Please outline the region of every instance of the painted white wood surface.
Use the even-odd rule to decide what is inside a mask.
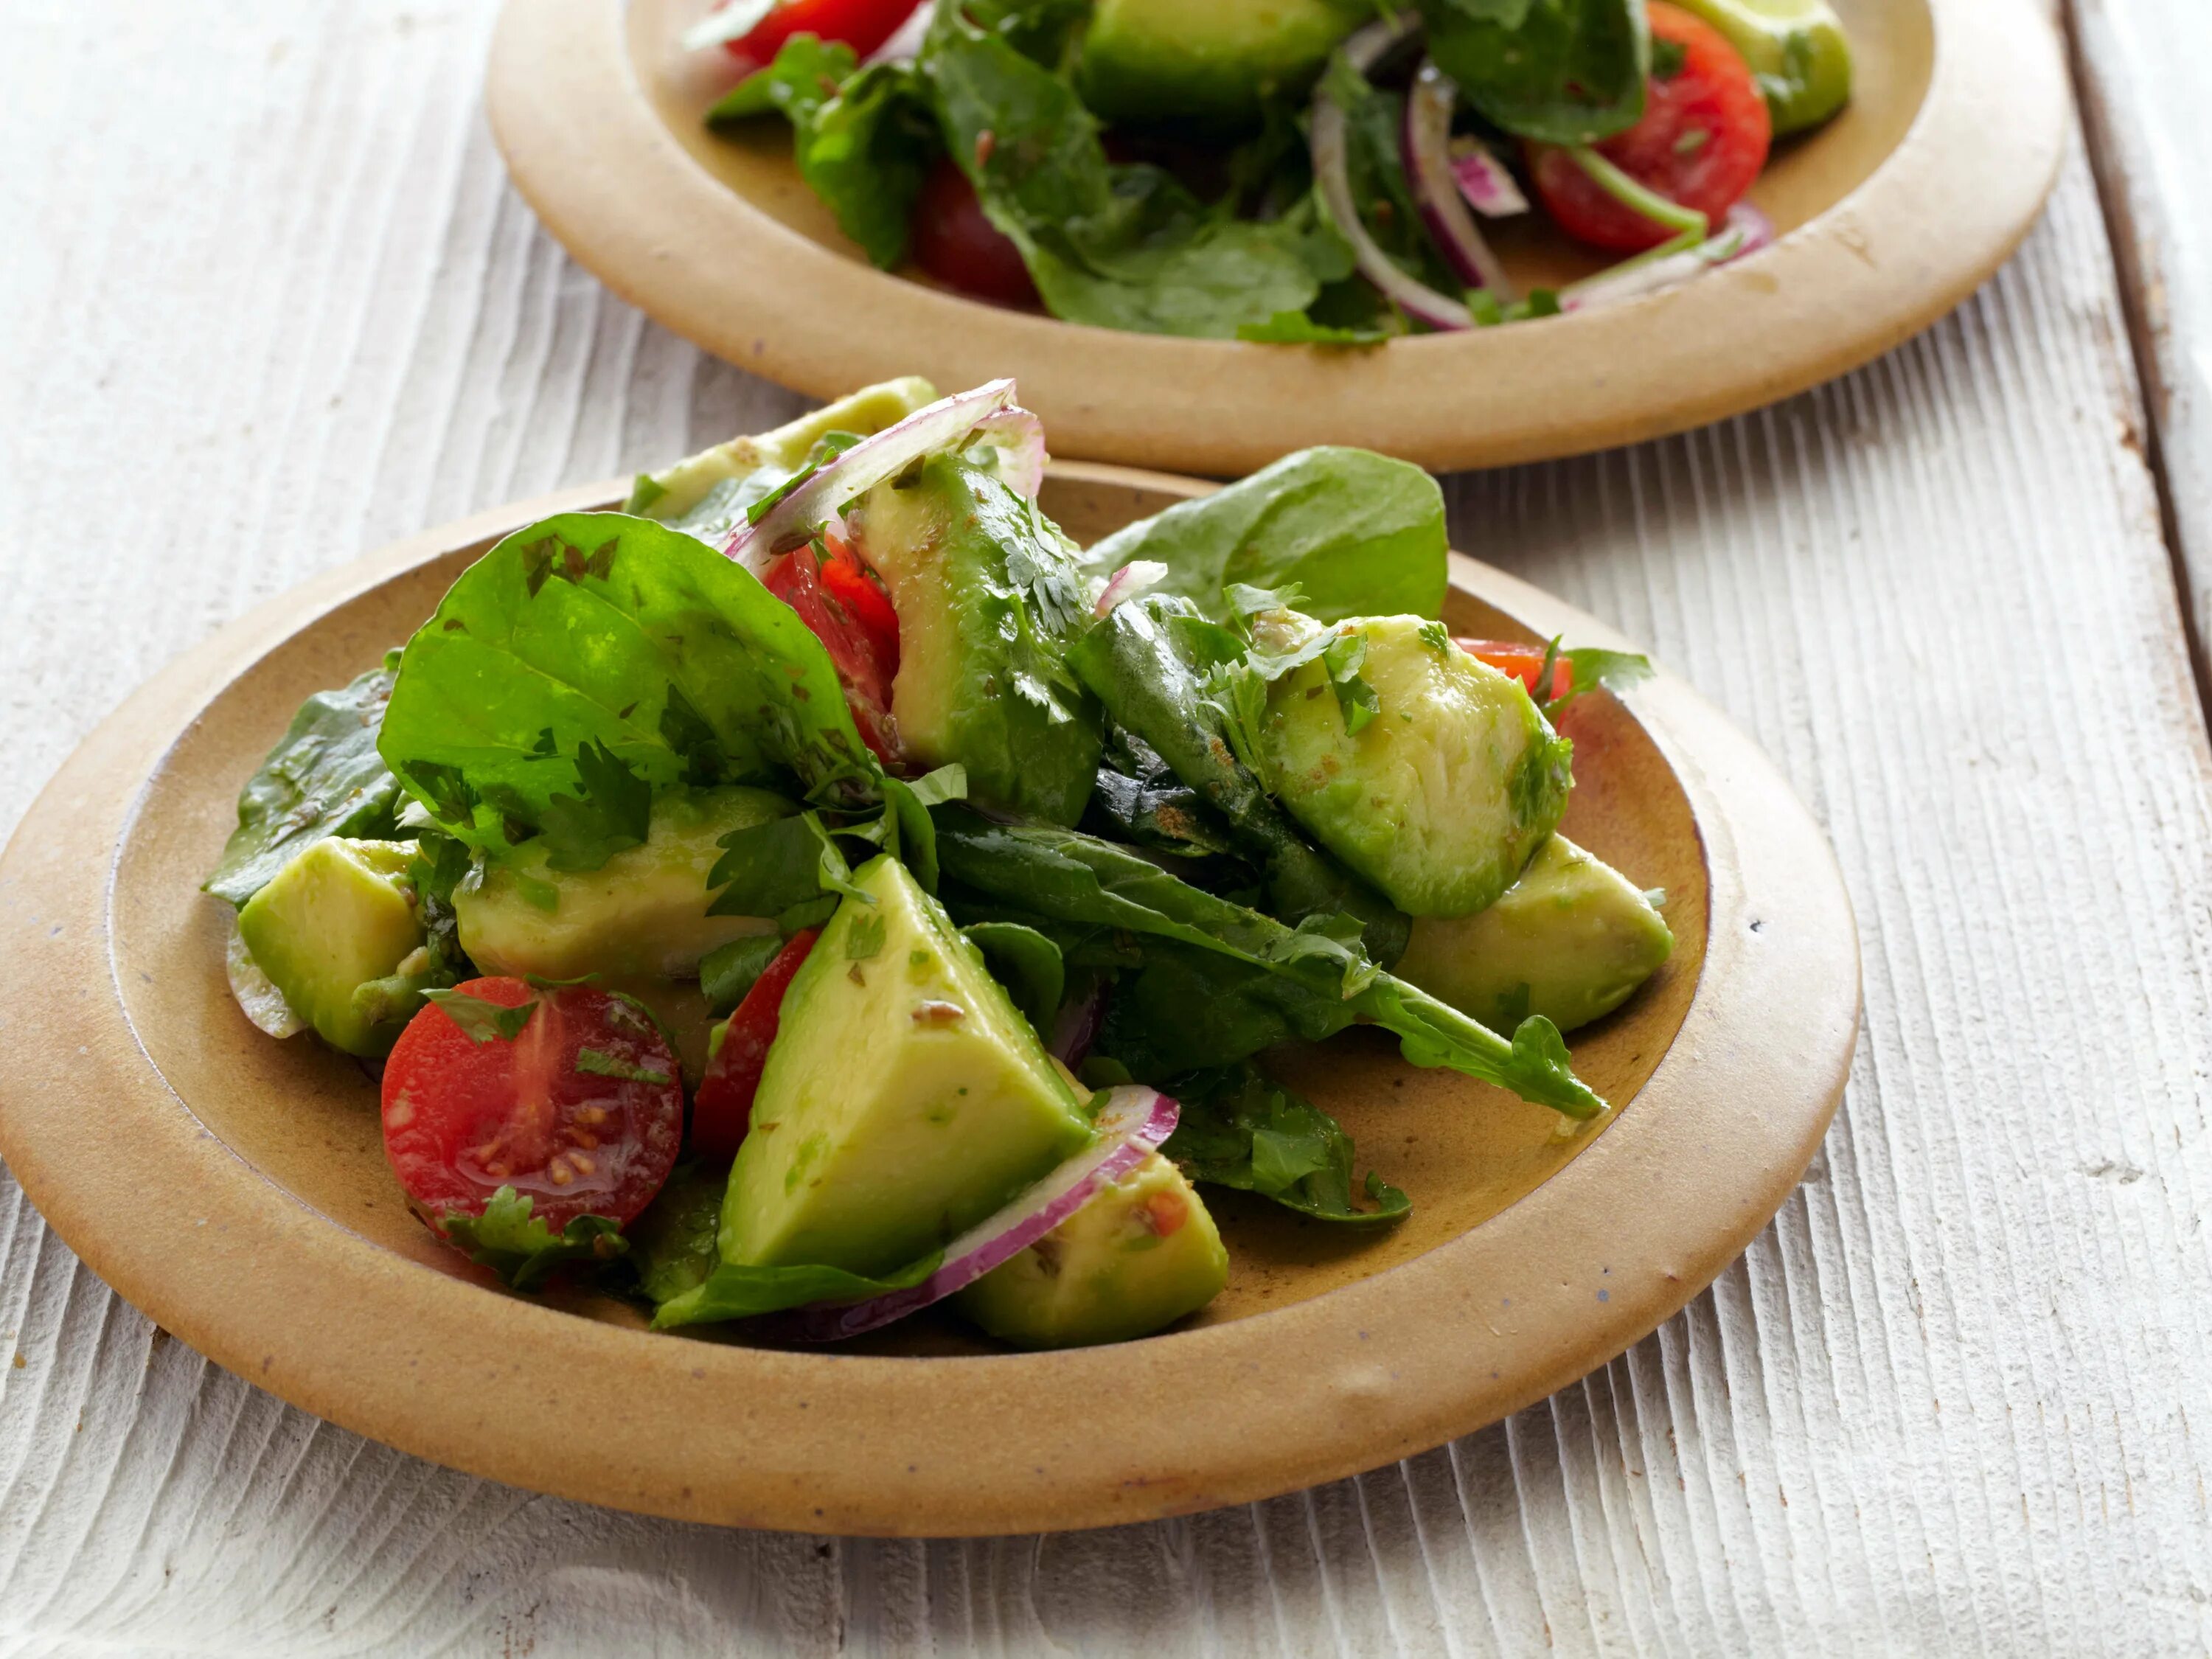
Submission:
[[[1613,1365],[1506,1424],[1401,1466],[1273,1503],[1103,1534],[885,1545],[675,1527],[543,1498],[448,1474],[320,1424],[205,1364],[105,1291],[0,1175],[0,1655],[1098,1654],[2202,1654],[2212,1646],[2212,761],[2186,670],[2101,216],[2079,159],[2021,258],[1954,319],[1857,376],[1771,410],[1675,441],[1453,484],[1461,544],[1614,619],[1729,708],[1782,763],[1834,836],[1863,927],[1868,1024],[1848,1101],[1805,1187],[1715,1290]],[[569,265],[507,191],[475,106],[489,0],[410,4],[187,0],[114,9],[15,0],[0,93],[0,829],[99,717],[161,662],[262,598],[398,533],[484,505],[649,463],[796,407],[647,325]]]

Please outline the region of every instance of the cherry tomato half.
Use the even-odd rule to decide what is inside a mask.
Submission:
[[[767,1055],[779,1030],[781,1006],[790,983],[818,938],[819,929],[805,929],[795,933],[770,961],[731,1016],[695,1097],[690,1145],[695,1152],[713,1158],[733,1158],[744,1139]]]
[[[920,0],[784,0],[748,33],[726,44],[726,51],[750,64],[763,67],[773,60],[787,38],[801,33],[814,34],[824,40],[848,43],[863,60],[887,42],[918,5]]]
[[[1686,208],[1703,212],[1715,225],[1757,179],[1767,159],[1772,133],[1768,106],[1742,56],[1719,30],[1664,0],[1650,0],[1649,18],[1656,53],[1668,73],[1654,67],[1644,114],[1634,125],[1594,147],[1641,184]],[[1614,200],[1562,149],[1531,145],[1528,153],[1534,182],[1553,219],[1571,236],[1601,247],[1632,252],[1658,245],[1674,233]]]
[[[625,1000],[587,986],[541,992],[517,978],[476,979],[458,988],[462,994],[501,1009],[535,1006],[516,1036],[469,1030],[434,1003],[416,1013],[393,1048],[382,1079],[382,1124],[387,1159],[416,1211],[433,1224],[449,1212],[478,1215],[500,1188],[510,1186],[533,1200],[533,1214],[556,1233],[581,1214],[599,1215],[627,1225],[659,1192],[677,1158],[682,1139],[683,1094],[678,1064],[648,1015]]]
[[[896,763],[897,748],[890,713],[893,684],[899,665],[898,619],[890,601],[848,545],[833,536],[820,538],[830,556],[823,561],[811,544],[781,557],[765,573],[763,585],[790,605],[823,644],[837,672],[861,738],[886,766]]]
[[[1455,642],[1471,656],[1520,680],[1529,693],[1543,701],[1555,701],[1565,696],[1572,684],[1572,665],[1563,657],[1554,662],[1549,697],[1538,692],[1537,684],[1546,653],[1544,647],[1519,642],[1460,638]]]
[[[931,276],[967,294],[1006,306],[1036,306],[1038,294],[1018,246],[988,220],[968,178],[950,158],[940,157],[924,185],[913,218],[912,252],[916,263]]]

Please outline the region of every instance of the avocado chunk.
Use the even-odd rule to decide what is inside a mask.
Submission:
[[[1456,919],[1417,919],[1398,975],[1496,1030],[1510,1031],[1528,1014],[1543,1015],[1565,1032],[1613,1012],[1669,957],[1674,942],[1668,925],[1644,894],[1621,873],[1556,833],[1538,849],[1517,883],[1494,904],[1478,914]]]
[[[1079,86],[1085,104],[1108,119],[1147,123],[1178,122],[1212,130],[1240,128],[1256,123],[1267,101],[1300,97],[1317,78],[1335,46],[1372,14],[1372,5],[1342,0],[1098,0],[1085,37]]]
[[[1831,119],[1849,100],[1853,72],[1850,50],[1842,23],[1827,0],[1676,0],[1683,7],[1721,31],[1744,58],[1768,104],[1776,138],[1805,131]]]
[[[1084,1146],[1093,1132],[1084,1103],[945,911],[895,859],[875,858],[854,877],[860,896],[846,896],[790,985],[730,1182],[720,1237],[724,1260],[744,1265],[823,1264],[877,1276],[915,1262],[988,1216]]]
[[[1157,1152],[1101,1192],[1047,1236],[958,1293],[954,1305],[989,1334],[1024,1347],[1062,1347],[1122,1341],[1151,1334],[1206,1304],[1225,1284],[1229,1259],[1212,1218],[1178,1167]]]
[[[665,978],[690,976],[708,951],[736,939],[776,931],[771,919],[710,915],[708,878],[721,854],[720,836],[793,814],[797,809],[777,794],[750,787],[731,787],[665,796],[653,802],[647,842],[618,852],[594,872],[553,871],[542,840],[526,842],[487,863],[454,891],[453,906],[462,947],[485,972],[569,980],[587,974]]]
[[[957,762],[966,768],[970,800],[1073,825],[1091,789],[1102,744],[1102,719],[1097,703],[1066,664],[1066,648],[1091,617],[1077,550],[1027,501],[972,464],[940,454],[915,472],[876,486],[864,500],[858,533],[866,561],[887,585],[899,622],[900,666],[893,684],[893,716],[901,748],[909,761],[926,769]]]
[[[425,945],[428,935],[406,873],[417,852],[416,843],[331,837],[317,842],[289,861],[239,913],[238,927],[246,950],[295,1014],[334,1047],[350,1054],[374,1058],[388,1052],[405,1023],[379,1021],[355,1006],[354,993],[364,984],[395,975],[403,961]]]
[[[1563,815],[1571,781],[1571,744],[1557,736],[1518,680],[1480,662],[1452,643],[1441,624],[1407,616],[1352,619],[1341,628],[1365,642],[1358,673],[1375,694],[1376,711],[1354,732],[1352,711],[1340,704],[1328,663],[1317,659],[1280,677],[1269,688],[1257,742],[1262,781],[1317,840],[1411,916],[1463,916],[1490,906],[1518,878],[1524,863]],[[1319,624],[1279,611],[1261,617],[1255,629],[1263,647],[1283,652],[1310,637]]]

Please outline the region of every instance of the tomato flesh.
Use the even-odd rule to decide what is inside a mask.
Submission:
[[[1556,701],[1566,696],[1572,681],[1571,664],[1564,657],[1555,659],[1548,698],[1537,690],[1546,652],[1544,647],[1519,642],[1460,638],[1455,642],[1471,656],[1520,680],[1531,695],[1543,701]]]
[[[725,44],[726,52],[752,66],[764,66],[774,59],[786,40],[799,33],[811,33],[826,41],[843,41],[863,60],[885,44],[918,5],[921,0],[784,0],[747,34]]]
[[[988,217],[969,179],[950,158],[940,157],[926,181],[917,202],[912,223],[912,251],[915,260],[927,273],[969,295],[1007,307],[1036,306],[1039,294],[1018,249]]]
[[[823,560],[811,544],[779,558],[763,576],[763,585],[790,605],[823,645],[837,672],[860,737],[879,760],[890,766],[897,761],[897,743],[890,712],[893,684],[899,665],[898,621],[892,604],[846,543],[826,534],[818,540],[830,556]]]
[[[1683,207],[1703,212],[1714,225],[1753,184],[1766,161],[1771,138],[1771,114],[1749,67],[1727,37],[1702,20],[1662,0],[1650,0],[1649,18],[1655,46],[1680,52],[1680,67],[1668,76],[1654,73],[1649,83],[1645,112],[1633,126],[1596,143],[1595,150],[1644,185]],[[1615,201],[1562,149],[1531,144],[1528,151],[1534,180],[1552,217],[1569,235],[1601,247],[1624,252],[1638,252],[1667,240],[1674,233]]]
[[[776,1037],[784,994],[818,937],[819,929],[805,929],[793,934],[762,973],[731,1016],[695,1098],[690,1138],[692,1151],[713,1158],[734,1158],[749,1127],[750,1115],[769,1048]]]
[[[463,994],[505,1008],[537,1005],[519,1035],[476,1040],[440,1006],[428,1005],[416,1014],[393,1048],[382,1081],[382,1125],[386,1157],[414,1208],[436,1229],[446,1213],[480,1214],[497,1189],[508,1186],[533,1200],[533,1214],[556,1233],[579,1215],[599,1215],[627,1225],[659,1192],[677,1158],[682,1139],[683,1095],[678,1063],[647,1015],[623,1000],[587,986],[542,992],[514,977],[476,979],[458,988]]]

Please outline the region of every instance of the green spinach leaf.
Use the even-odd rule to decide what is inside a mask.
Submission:
[[[851,1302],[917,1285],[937,1270],[942,1255],[933,1254],[880,1280],[823,1265],[753,1267],[718,1261],[698,1284],[659,1305],[652,1321],[654,1330],[757,1316],[818,1302]]]
[[[1431,57],[1484,117],[1515,136],[1550,143],[1588,143],[1631,126],[1643,115],[1652,54],[1644,0],[1419,0]]]
[[[1066,985],[1065,963],[1060,946],[1041,931],[1011,922],[981,922],[963,927],[963,934],[981,951],[994,977],[1007,988],[1016,1005],[1040,1037],[1049,1042]]]

